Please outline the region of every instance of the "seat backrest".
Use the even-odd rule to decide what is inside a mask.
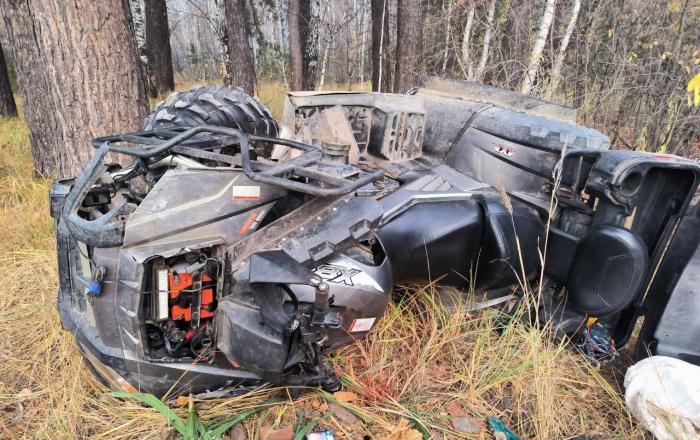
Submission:
[[[470,199],[451,201],[444,201],[416,204],[380,228],[376,235],[384,250],[391,264],[395,284],[432,281],[440,280],[440,284],[459,286],[467,284],[471,265],[480,246],[483,226],[482,212],[477,201]]]
[[[633,232],[618,226],[602,225],[593,228],[579,241],[566,287],[568,292],[567,301],[578,312],[596,316],[608,315],[621,311],[635,299],[645,279],[648,263],[648,256],[646,246]]]
[[[500,194],[485,196],[481,203],[484,211],[484,233],[476,274],[476,287],[479,291],[505,287],[517,283],[523,272],[528,279],[535,275],[539,266],[539,256],[538,249],[544,241],[544,226],[536,211],[515,200],[508,201],[511,206],[509,211]]]

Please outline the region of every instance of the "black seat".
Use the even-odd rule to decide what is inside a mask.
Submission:
[[[539,264],[539,247],[544,241],[544,226],[536,211],[514,200],[509,201],[512,213],[507,207],[500,195],[488,195],[483,198],[482,205],[484,216],[485,229],[476,273],[476,290],[490,290],[502,288],[517,283],[523,272],[528,279],[536,275]]]
[[[578,244],[569,278],[566,283],[568,303],[578,312],[596,316],[607,315],[621,311],[635,299],[644,281],[648,263],[648,256],[645,244],[632,232],[621,227],[609,225],[602,225],[591,229]]]
[[[481,242],[483,222],[481,209],[477,201],[470,199],[462,200],[418,203],[381,227],[376,234],[392,266],[393,280],[395,284],[432,281],[440,279],[440,284],[459,286],[467,284],[471,266]]]

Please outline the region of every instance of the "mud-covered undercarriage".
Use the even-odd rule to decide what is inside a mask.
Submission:
[[[698,165],[679,157],[629,151],[609,151],[609,140],[597,131],[574,124],[573,110],[512,93],[463,83],[429,79],[409,95],[366,93],[290,93],[280,129],[260,103],[238,92],[203,88],[170,97],[144,123],[144,132],[95,139],[96,154],[79,177],[55,182],[51,192],[51,211],[56,222],[60,279],[58,305],[64,327],[73,332],[91,367],[112,387],[139,389],[157,394],[194,392],[210,397],[259,383],[337,388],[341,385],[324,355],[367,335],[385,311],[394,285],[429,282],[463,289],[465,295],[484,295],[492,305],[522,295],[522,285],[539,283],[541,319],[551,323],[557,335],[568,337],[594,359],[611,355],[611,349],[625,344],[649,300],[655,298],[654,279],[698,184]],[[128,159],[125,166],[107,164],[118,157]]]

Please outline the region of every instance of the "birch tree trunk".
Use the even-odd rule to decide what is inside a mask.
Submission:
[[[493,33],[493,25],[496,7],[496,0],[491,0],[487,14],[486,30],[485,31],[480,61],[475,74],[475,80],[479,82],[482,81],[489,55],[491,41]]]
[[[364,0],[361,4],[362,11],[361,14],[361,45],[359,75],[361,85],[365,83],[365,60],[367,44],[367,29],[368,31],[367,23],[366,10]]]
[[[289,88],[289,82],[286,70],[286,64],[284,55],[286,51],[285,49],[286,45],[285,32],[284,26],[282,20],[282,11],[279,0],[274,0],[275,13],[276,17],[275,24],[277,28],[275,32],[277,36],[277,41],[282,56],[281,56],[279,60],[279,64],[281,69],[284,83],[286,88]]]
[[[322,24],[323,23],[327,26],[328,34],[327,38],[320,29],[319,33],[320,35],[319,48],[325,41],[325,47],[322,52],[319,82],[319,90],[322,90],[325,83],[326,67],[330,49],[333,43],[333,39],[335,35],[335,26],[334,22],[335,16],[333,7],[329,7],[320,14]]]
[[[405,93],[410,89],[418,85],[421,67],[422,21],[422,4],[421,0],[398,0],[398,7],[397,34],[397,47],[396,66],[393,93]]]
[[[318,72],[319,35],[318,27],[319,21],[317,16],[320,5],[317,1],[312,4],[311,0],[300,0],[299,7],[299,33],[302,55],[302,90],[314,90],[316,79]]]
[[[453,4],[452,0],[446,0],[447,4],[446,30],[444,47],[442,70],[443,75],[446,72],[449,55],[449,42],[451,31],[451,21],[453,9]]]
[[[129,0],[132,26],[133,26],[134,38],[138,55],[144,65],[147,66],[148,62],[146,51],[145,26],[145,16],[144,16],[142,0]]]
[[[474,0],[469,0],[468,7],[467,18],[464,30],[461,49],[462,63],[466,71],[467,79],[472,80],[474,76],[474,68],[473,63],[470,58],[470,42],[471,32],[473,25],[475,10]]]
[[[321,67],[320,77],[318,90],[323,90],[324,85],[328,59],[330,47],[333,43],[334,37],[332,34],[330,40],[326,42],[326,46],[323,53]]]
[[[231,73],[234,86],[240,87],[248,94],[253,95],[255,91],[255,84],[256,80],[253,51],[251,44],[251,35],[247,9],[245,0],[229,0],[225,2],[225,17],[226,29],[228,37],[228,48],[230,61],[230,65],[228,69]]]
[[[135,45],[140,62],[140,66],[142,79],[148,94],[154,96],[154,89],[151,83],[151,76],[149,67],[149,63],[146,46],[144,5],[142,0],[129,0],[129,10]]]
[[[372,32],[372,90],[378,92],[391,92],[391,71],[388,53],[389,49],[390,39],[388,0],[371,0]]]
[[[521,93],[528,94],[531,92],[541,61],[542,54],[554,15],[555,5],[555,0],[546,0],[546,3],[538,33],[529,58],[528,67],[524,76],[521,88]]]
[[[1,7],[14,67],[23,98],[33,158],[37,172],[42,175],[68,177],[77,175],[95,152],[90,143],[93,138],[112,134],[137,131],[147,111],[147,100],[133,34],[128,17],[128,5],[125,1],[105,0],[3,0]]]
[[[547,94],[547,98],[551,99],[555,90],[558,85],[560,75],[570,38],[576,26],[576,24],[581,5],[581,0],[573,0],[571,15],[564,35],[560,43],[555,61],[552,70]]]
[[[16,117],[18,114],[16,105],[12,91],[9,76],[2,47],[0,44],[0,117]]]

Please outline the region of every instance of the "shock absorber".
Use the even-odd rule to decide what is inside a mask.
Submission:
[[[310,281],[311,284],[315,289],[314,315],[325,315],[329,310],[329,288],[328,284],[324,281],[317,277],[313,277]]]

